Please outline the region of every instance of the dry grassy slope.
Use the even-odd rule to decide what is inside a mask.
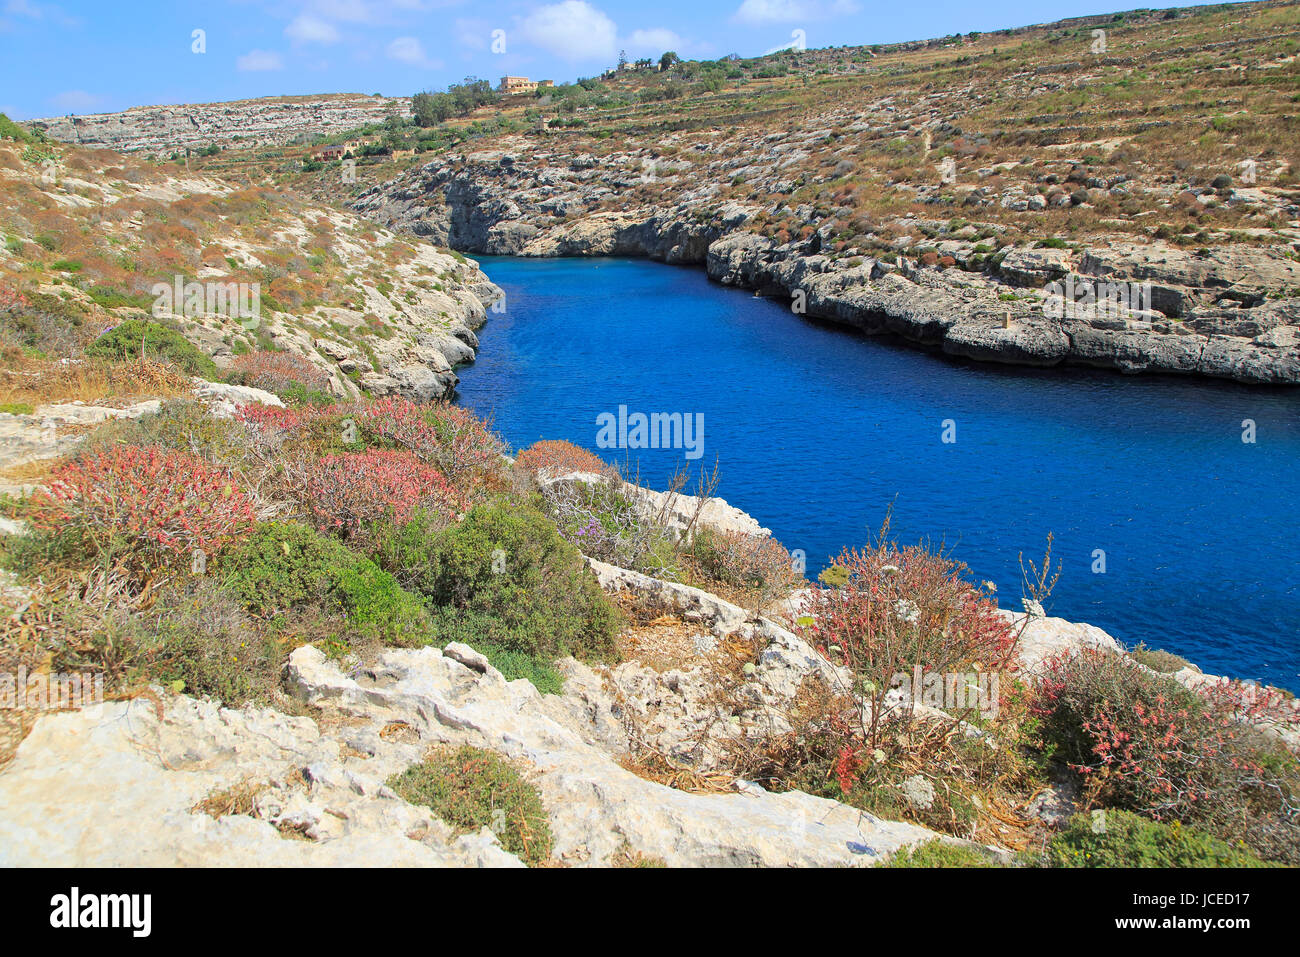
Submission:
[[[714,187],[709,198],[763,204],[769,211],[760,227],[773,237],[810,224],[794,210],[809,203],[815,225],[832,221],[838,240],[874,248],[871,233],[854,227],[852,212],[893,220],[911,213],[930,218],[977,217],[1027,236],[1050,235],[1072,240],[1113,232],[1141,237],[1161,227],[1198,245],[1273,238],[1270,231],[1296,220],[1299,197],[1300,7],[1294,1],[1109,14],[1011,30],[885,46],[796,51],[732,63],[720,90],[708,89],[699,64],[683,64],[669,73],[638,73],[602,81],[595,94],[576,99],[512,97],[440,126],[443,135],[465,135],[497,125],[532,149],[577,156],[585,153],[638,174],[602,201],[601,210],[694,200],[691,187],[703,181]],[[322,201],[345,203],[430,156],[362,159],[355,184],[343,183],[336,162],[313,174],[300,171],[310,146],[231,146],[217,157],[191,160],[193,167],[248,183],[277,183]],[[1241,161],[1257,161],[1258,191],[1243,188],[1233,200],[1203,203],[1183,194],[1227,173],[1243,187]],[[233,127],[283,102],[278,98],[207,106]],[[782,176],[762,175],[783,139],[824,132],[798,156],[780,155]],[[1053,207],[1052,196],[1087,188],[1088,181],[1105,184],[1080,205]],[[692,159],[691,176],[640,175]],[[945,185],[937,165],[952,157],[957,181]],[[1022,201],[1036,194],[1050,203],[1042,212],[1022,209]],[[494,138],[477,136],[461,149],[491,149]],[[1092,53],[1095,29],[1106,30],[1106,51]],[[430,132],[411,129],[411,146]],[[1112,183],[1129,195],[1111,195]]]
[[[0,142],[0,229],[6,242],[0,250],[0,283],[24,292],[49,292],[79,305],[87,320],[66,342],[69,355],[111,324],[153,310],[153,284],[196,281],[257,283],[260,288],[261,314],[256,324],[218,313],[175,318],[187,336],[224,366],[236,353],[269,347],[299,353],[330,372],[333,392],[354,396],[362,386],[375,394],[399,393],[428,398],[454,384],[453,364],[470,358],[476,342],[470,329],[480,323],[494,290],[471,260],[396,235],[346,212],[312,204],[266,188],[238,186],[224,180],[113,153],[57,145],[52,177],[39,148]]]
[[[762,160],[772,145],[759,136],[827,131],[826,141],[785,167],[786,178],[760,178],[744,168],[695,170],[691,177],[663,176],[622,189],[606,205],[673,204],[706,174],[718,197],[795,208],[802,202],[822,203],[821,220],[839,207],[884,216],[979,208],[981,218],[1016,228],[1073,238],[1114,230],[1138,235],[1163,223],[1176,233],[1189,227],[1199,243],[1229,241],[1225,233],[1287,224],[1300,194],[1299,170],[1300,8],[1292,2],[1109,15],[970,37],[952,37],[899,49],[862,47],[793,52],[733,64],[734,77],[714,93],[692,78],[693,64],[665,74],[642,74],[615,78],[599,88],[616,99],[653,96],[674,87],[681,97],[566,109],[565,102],[516,97],[447,125],[453,129],[492,123],[523,126],[531,148],[624,161],[639,174],[646,163],[670,164],[704,144],[713,158]],[[1043,182],[1045,176],[1064,180],[1077,161],[1095,181],[1128,180],[1157,191],[1132,198],[1097,195],[1085,208],[1025,218],[1018,208],[969,202],[970,191],[1045,193],[1079,184]],[[1177,202],[1158,221],[1152,216],[1186,187],[1203,188],[1222,173],[1241,179],[1240,162],[1255,158],[1262,197],[1249,194],[1209,210]],[[356,185],[343,184],[333,169],[301,179],[346,201],[392,172],[391,164],[372,171],[363,159]],[[944,187],[936,165],[951,155],[956,165],[956,183]],[[803,224],[779,209],[771,214],[773,232]],[[1093,54],[1093,29],[1106,29],[1106,52]],[[492,148],[488,138],[473,142],[473,149]],[[786,76],[761,76],[783,68]]]

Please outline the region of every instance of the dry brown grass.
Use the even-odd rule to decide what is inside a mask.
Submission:
[[[5,357],[4,367],[0,369],[0,404],[18,403],[34,406],[56,403],[82,402],[120,407],[150,398],[170,398],[189,394],[192,388],[190,376],[167,363],[147,359],[118,362],[106,360],[67,360],[37,359],[11,353]]]
[[[690,623],[673,614],[662,614],[642,623],[635,622],[635,601],[621,596],[619,602],[634,623],[615,638],[622,660],[636,661],[658,672],[687,667],[700,662],[704,657],[694,639],[708,630],[697,623]]]
[[[629,845],[624,845],[617,853],[610,858],[610,866],[616,868],[662,868],[668,866],[661,858],[644,854],[634,850]]]
[[[0,484],[16,485],[39,484],[47,480],[56,468],[67,461],[66,457],[56,456],[52,457],[37,459],[5,468],[0,470]]]
[[[261,818],[256,802],[260,796],[275,788],[292,789],[306,789],[309,783],[301,770],[295,769],[277,781],[256,781],[250,778],[242,780],[228,787],[213,791],[191,808],[191,814],[204,814],[217,820],[233,815]],[[305,825],[282,823],[275,825],[282,838],[293,840],[311,841]]]
[[[634,754],[630,753],[617,759],[620,766],[644,779],[679,790],[694,793],[725,793],[731,791],[735,776],[729,771],[700,772],[680,764],[657,751],[644,747]]]

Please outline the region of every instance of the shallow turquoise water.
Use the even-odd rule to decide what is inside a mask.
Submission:
[[[893,530],[903,541],[944,541],[978,578],[996,581],[1004,605],[1019,607],[1019,553],[1038,559],[1050,530],[1063,570],[1049,612],[1098,625],[1130,645],[1142,641],[1184,655],[1207,669],[1300,689],[1300,528],[1293,513],[1300,498],[1300,393],[1170,377],[1130,377],[1094,370],[1030,370],[962,362],[794,317],[785,305],[711,283],[701,270],[633,260],[480,258],[489,276],[507,291],[505,313],[489,313],[477,362],[461,370],[460,401],[486,415],[517,449],[543,437],[568,439],[612,461],[638,460],[645,481],[662,488],[685,451],[597,449],[597,416],[627,411],[703,414],[703,463],[721,463],[720,496],[757,517],[790,549],[803,549],[813,573],[844,546],[863,544],[893,503]],[[1254,420],[1258,441],[1242,443],[1243,419]],[[955,423],[955,443],[941,442],[944,419]],[[1105,573],[1092,572],[1097,549],[1105,551]]]

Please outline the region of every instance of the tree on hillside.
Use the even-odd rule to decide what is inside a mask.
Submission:
[[[445,92],[424,91],[413,96],[411,106],[416,125],[422,127],[434,126],[454,116],[465,116],[480,106],[494,104],[499,100],[499,96],[488,81],[469,76],[460,84],[451,84]]]
[[[411,104],[412,114],[418,127],[424,127],[433,126],[443,118],[438,115],[438,111],[435,105],[435,95],[428,91],[417,93],[412,97]]]
[[[668,51],[663,54],[659,63],[659,67],[661,71],[666,70],[681,60],[680,56],[674,51]]]

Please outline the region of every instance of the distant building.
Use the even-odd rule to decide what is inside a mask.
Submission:
[[[537,88],[553,88],[554,84],[552,80],[546,79],[537,81]]]
[[[524,94],[533,92],[537,89],[538,83],[522,76],[503,76],[499,88],[499,92],[508,95]]]
[[[321,148],[317,151],[316,155],[318,159],[327,161],[342,158],[345,151],[345,147],[341,145],[330,145]]]

